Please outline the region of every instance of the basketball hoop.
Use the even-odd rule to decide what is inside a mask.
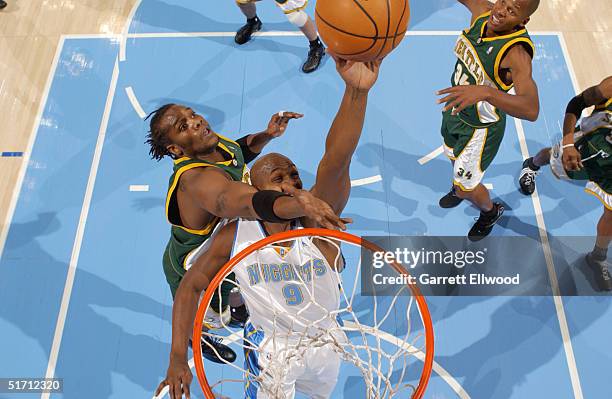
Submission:
[[[393,298],[385,298],[386,304],[379,306],[379,301],[383,299],[372,296],[373,306],[358,316],[354,301],[357,291],[360,266],[348,262],[343,271],[340,265],[340,251],[338,251],[333,271],[338,279],[342,303],[339,309],[315,321],[301,319],[299,311],[292,316],[290,330],[295,342],[279,358],[283,360],[278,365],[271,361],[265,372],[267,389],[276,384],[280,384],[283,377],[283,366],[293,359],[299,359],[309,348],[328,347],[338,354],[343,362],[358,369],[366,384],[366,397],[371,399],[404,398],[420,399],[424,395],[432,370],[434,351],[434,336],[432,322],[425,299],[416,285],[405,285]],[[249,256],[275,244],[294,242],[311,242],[316,239],[331,243],[339,250],[340,243],[375,252],[385,251],[376,245],[359,237],[343,232],[314,228],[304,228],[272,235],[251,245],[237,254],[225,264],[209,285],[200,302],[194,325],[193,342],[201,342],[201,336],[222,337],[215,331],[202,331],[203,321],[214,293],[225,280],[238,286],[236,282],[226,279],[236,265]],[[206,398],[215,398],[214,388],[224,383],[245,381],[234,379],[222,379],[212,384],[208,381],[204,368],[201,345],[193,345],[196,374]],[[224,325],[224,330],[231,334],[228,341],[244,350],[257,351],[256,345],[251,343],[247,336],[237,338],[237,332]],[[220,367],[232,367],[242,372],[246,379],[255,381],[262,378],[235,364],[227,363]],[[340,274],[355,273],[354,287],[345,287]],[[390,324],[392,312],[398,318],[395,322],[403,326],[394,328],[391,334],[385,330]],[[406,269],[395,263],[388,263],[400,275],[407,275]],[[287,331],[287,314],[282,314],[283,320],[279,319],[283,331]],[[421,369],[412,362],[408,371],[409,361],[415,358],[422,360]],[[286,334],[282,336],[273,329],[273,338],[287,340]],[[303,290],[308,290],[314,279],[309,282],[301,281]],[[408,374],[419,377],[410,379],[415,383],[404,382]],[[313,294],[309,299],[311,305],[318,306]],[[422,324],[421,329],[411,325],[419,320]],[[276,316],[271,315],[275,327],[277,322]],[[415,311],[421,317],[410,317]],[[360,319],[373,318],[369,322]],[[382,317],[377,317],[380,310]]]

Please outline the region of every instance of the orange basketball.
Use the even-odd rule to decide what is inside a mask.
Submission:
[[[361,61],[372,61],[383,57],[393,50],[403,40],[409,21],[410,9],[408,0],[318,0],[316,4],[316,22],[318,30],[323,41],[333,52],[346,59]]]

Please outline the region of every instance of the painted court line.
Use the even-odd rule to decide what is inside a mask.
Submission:
[[[110,83],[99,131],[84,198],[69,266],[57,321],[46,373],[46,378],[53,378],[54,376],[63,334],[69,304],[73,286],[86,224],[103,147],[116,88],[119,74],[118,60],[116,59]],[[51,393],[47,392],[41,395],[41,399],[48,399]]]
[[[125,91],[131,104],[135,111],[141,119],[143,119],[147,116],[144,110],[140,104],[131,86],[125,87]]]
[[[423,165],[444,153],[444,149],[442,145],[433,151],[419,159],[418,162],[421,165]]]
[[[371,184],[377,182],[382,181],[382,176],[380,175],[376,175],[369,177],[360,179],[352,180],[351,183],[351,187],[356,187]]]
[[[575,399],[583,399],[583,396],[572,344],[564,308],[552,255],[540,200],[537,189],[537,187],[531,197],[545,259],[553,293],[553,298],[563,343],[564,350],[568,366]],[[522,156],[526,160],[529,156],[529,152],[527,147],[524,129],[521,120],[514,118]]]
[[[129,191],[132,192],[148,192],[149,190],[149,185],[130,185],[129,187]]]
[[[47,101],[54,76],[57,69],[58,63],[64,44],[64,38],[60,37],[47,79],[44,87],[32,130],[29,139],[21,166],[19,170],[17,179],[8,208],[5,221],[0,232],[0,258],[1,258],[8,233],[21,191],[34,144],[39,131],[40,123]]]
[[[122,62],[126,60],[126,47],[129,30],[135,14],[140,5],[142,0],[137,0],[133,5],[131,9],[121,34],[120,42],[119,46],[119,61]]]

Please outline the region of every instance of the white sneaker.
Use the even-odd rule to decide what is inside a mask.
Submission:
[[[208,329],[218,329],[227,328],[231,320],[231,311],[229,306],[226,306],[221,315],[218,313],[209,306],[204,317],[203,326]]]

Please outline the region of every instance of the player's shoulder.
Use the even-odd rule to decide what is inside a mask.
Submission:
[[[212,165],[203,164],[198,167],[194,167],[184,172],[181,177],[181,180],[186,183],[192,182],[200,184],[205,183],[213,184],[217,181],[219,182],[223,182],[231,178],[227,172],[222,169]]]
[[[533,60],[533,51],[529,42],[519,41],[510,46],[504,55],[502,63],[502,66],[511,66],[515,67],[525,65],[531,65]]]

